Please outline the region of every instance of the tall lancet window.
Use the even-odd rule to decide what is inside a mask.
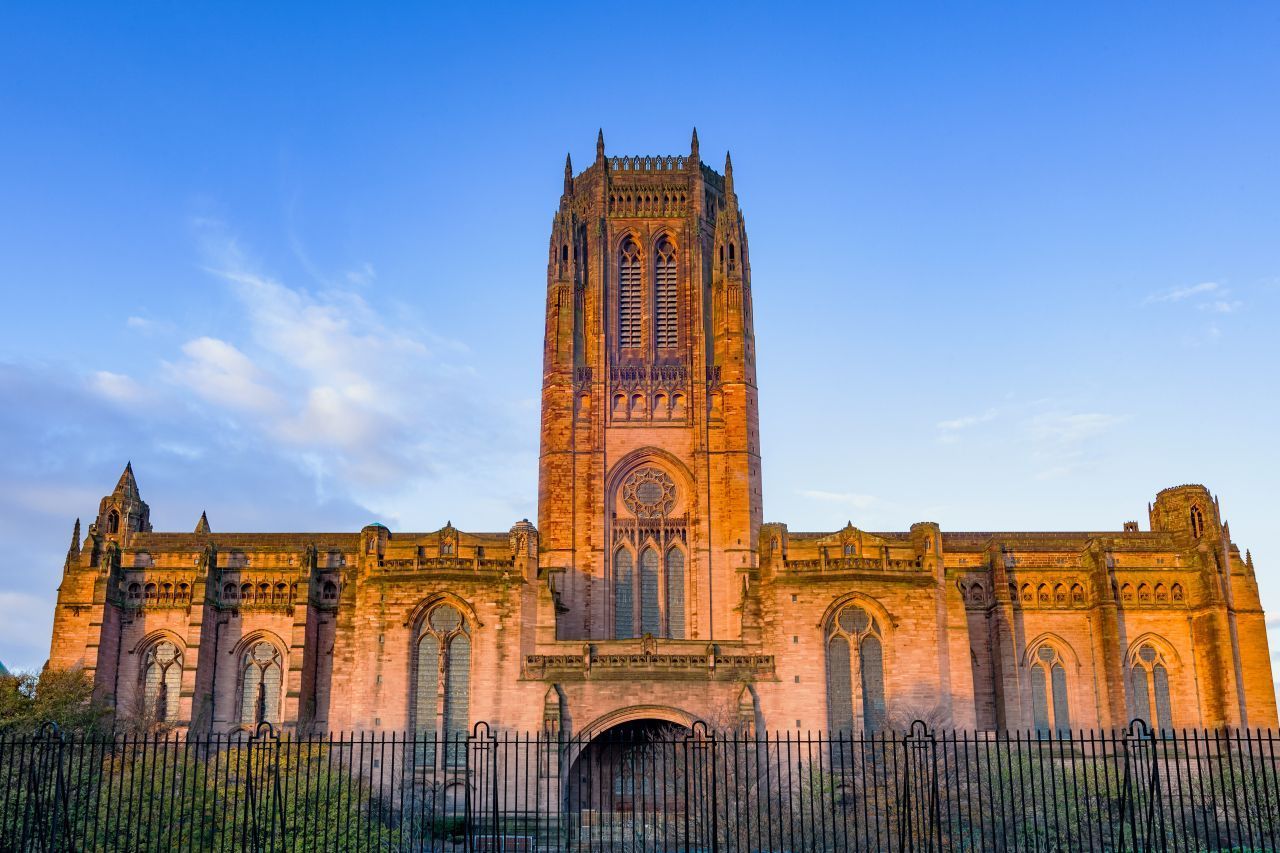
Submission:
[[[661,636],[661,619],[658,599],[659,595],[659,553],[651,547],[647,547],[640,555],[641,633]]]
[[[827,691],[829,724],[832,735],[848,737],[854,730],[859,709],[863,729],[871,734],[884,728],[886,713],[884,678],[884,654],[881,628],[878,621],[861,607],[851,604],[841,610],[828,629],[827,658]],[[860,687],[860,697],[854,695],[854,684]]]
[[[150,646],[146,653],[143,674],[144,697],[146,714],[157,722],[177,720],[178,716],[178,703],[181,685],[182,667],[182,653],[172,641],[163,640]]]
[[[666,592],[668,623],[668,636],[675,639],[683,639],[685,635],[684,575],[685,562],[684,553],[677,547],[672,547],[666,553]]]
[[[1062,655],[1051,645],[1041,645],[1031,659],[1030,679],[1033,723],[1037,734],[1044,737],[1056,731],[1061,736],[1070,736],[1069,699],[1067,689],[1067,674]]]
[[[1168,730],[1173,728],[1168,669],[1164,655],[1152,644],[1144,643],[1131,658],[1130,669],[1130,683],[1133,700],[1131,716],[1142,719],[1154,730]]]
[[[241,723],[247,727],[267,722],[277,726],[280,722],[280,705],[282,678],[282,656],[271,642],[259,641],[245,651],[242,657]]]
[[[442,603],[432,609],[423,622],[416,648],[416,684],[414,702],[415,729],[420,740],[419,761],[434,767],[436,760],[435,740],[445,740],[445,759],[448,766],[454,766],[465,761],[465,744],[469,723],[470,666],[472,645],[467,622],[460,611],[450,604]]]
[[[634,637],[634,624],[633,559],[630,551],[621,547],[615,554],[613,579],[615,638],[622,639]]]
[[[660,349],[670,349],[677,347],[677,275],[675,245],[664,236],[659,242],[656,249],[655,274],[655,301],[656,305],[655,344]]]
[[[639,246],[629,236],[622,245],[619,263],[619,348],[639,348],[642,344],[642,279]]]

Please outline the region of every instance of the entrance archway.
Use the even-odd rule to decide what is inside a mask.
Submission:
[[[688,793],[680,788],[677,781],[687,775],[682,771],[688,763],[689,741],[695,719],[691,714],[669,707],[647,706],[622,709],[603,716],[583,729],[571,742],[568,756],[564,803],[568,812],[580,817],[582,830],[594,837],[599,833],[629,832],[635,821],[650,823],[679,813]]]

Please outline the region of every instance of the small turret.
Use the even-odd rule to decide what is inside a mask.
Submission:
[[[698,165],[700,157],[699,150],[699,142],[696,127],[694,127],[692,133],[690,153],[690,159],[694,168]]]
[[[574,190],[573,175],[571,157],[568,152],[566,156],[564,176],[564,195],[571,196]]]
[[[140,497],[140,493],[130,461],[120,476],[113,492],[101,500],[96,524],[97,530],[109,540],[126,544],[129,537],[138,532],[150,532],[149,507]]]
[[[596,147],[596,158],[597,162],[602,162],[605,158],[605,147],[602,127],[598,132]]]
[[[202,511],[201,515],[194,532],[197,534],[208,534],[212,532],[208,521],[206,512]]]

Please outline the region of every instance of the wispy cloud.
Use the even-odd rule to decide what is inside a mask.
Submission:
[[[998,417],[997,409],[992,408],[979,415],[968,415],[941,421],[936,424],[939,434],[939,440],[944,443],[953,443],[959,440],[958,433],[976,426],[993,421]]]
[[[1041,480],[1056,479],[1073,473],[1089,461],[1092,443],[1125,422],[1126,418],[1118,415],[1096,412],[1074,412],[1054,411],[1037,414],[1026,421],[1023,426],[1032,446],[1032,457],[1040,469],[1036,475]]]
[[[1224,315],[1236,313],[1245,306],[1244,301],[1233,296],[1231,289],[1219,282],[1210,281],[1192,285],[1175,287],[1148,295],[1143,301],[1144,305],[1185,303],[1201,312],[1213,315]],[[1221,335],[1221,329],[1213,322],[1200,334],[1183,335],[1183,343],[1189,346],[1195,346],[1216,341]]]
[[[1233,313],[1238,310],[1244,305],[1243,301],[1237,300],[1215,299],[1215,300],[1198,305],[1199,310],[1220,314],[1224,314]]]
[[[1149,304],[1167,302],[1180,302],[1188,299],[1206,294],[1222,292],[1222,286],[1217,282],[1203,282],[1195,285],[1174,287],[1166,290],[1150,294],[1144,299],[1144,304]]]

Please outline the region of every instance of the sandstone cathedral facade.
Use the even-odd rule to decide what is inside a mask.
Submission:
[[[696,132],[688,156],[607,157],[601,135],[593,164],[576,176],[568,162],[549,241],[537,525],[521,519],[506,532],[474,533],[446,526],[429,533],[395,532],[379,524],[336,533],[218,533],[203,516],[192,533],[156,533],[129,466],[82,538],[77,525],[58,591],[50,666],[83,666],[119,714],[140,715],[197,731],[222,732],[264,721],[305,731],[392,730],[453,735],[482,720],[505,730],[591,736],[620,726],[705,720],[752,730],[878,731],[918,717],[971,730],[1116,728],[1139,716],[1155,727],[1276,726],[1277,712],[1265,627],[1252,560],[1233,544],[1215,498],[1198,484],[1165,488],[1148,508],[1148,529],[1131,522],[1094,532],[953,532],[923,521],[904,531],[797,531],[763,519],[750,255],[731,163],[720,174],[700,161]]]

